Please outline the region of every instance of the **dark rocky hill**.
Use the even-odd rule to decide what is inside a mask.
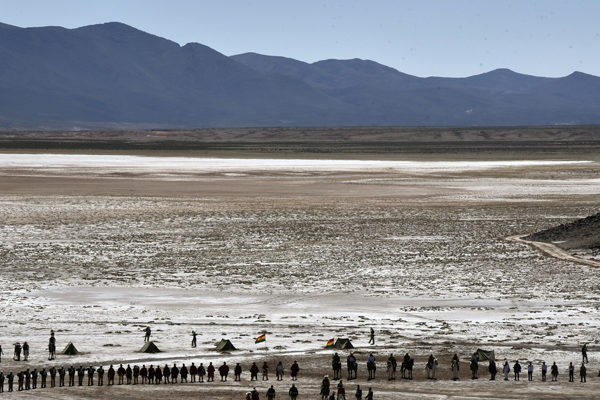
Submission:
[[[565,249],[600,249],[600,213],[587,217],[573,222],[561,225],[542,231],[529,235],[524,239],[535,241],[552,242]]]

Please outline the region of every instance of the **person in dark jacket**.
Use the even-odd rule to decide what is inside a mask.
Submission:
[[[145,364],[143,364],[141,370],[140,368],[140,373],[142,384],[144,384],[148,383],[148,370],[145,366]]]
[[[268,380],[268,375],[269,369],[268,364],[266,361],[263,363],[262,370],[262,379],[263,381]]]
[[[582,354],[582,362],[587,363],[588,363],[587,348],[587,344],[584,343],[581,350]]]
[[[255,386],[251,392],[251,399],[254,400],[260,400],[259,396],[259,392],[255,389]]]
[[[365,400],[373,400],[373,398],[374,394],[372,389],[373,388],[369,387],[367,395],[365,398]]]
[[[4,375],[2,371],[0,371],[0,393],[4,392],[4,383],[5,379]]]
[[[552,381],[556,382],[559,373],[558,371],[558,367],[554,361],[553,364],[551,367],[551,371]]]
[[[569,374],[569,382],[574,382],[574,367],[572,363],[573,362],[570,362],[568,370]]]
[[[194,348],[197,346],[197,334],[193,329],[192,332],[192,338],[191,347]]]
[[[266,394],[267,398],[267,400],[274,400],[276,395],[275,389],[274,389],[273,385],[271,385]]]
[[[221,379],[222,382],[227,381],[228,374],[229,370],[229,365],[228,367],[225,361],[219,368],[219,372]]]
[[[64,367],[65,366],[61,366],[58,371],[59,379],[59,387],[64,387],[65,385],[65,379],[66,371]]]
[[[297,377],[300,369],[298,364],[295,360],[291,367],[291,379],[293,380],[297,380]]]
[[[199,382],[204,382],[204,376],[206,375],[206,371],[204,365],[203,367],[203,363],[202,362],[198,368]]]
[[[355,398],[358,400],[362,400],[362,390],[359,385],[358,384],[355,393]]]
[[[30,390],[31,386],[31,374],[29,369],[28,369],[24,372],[25,378],[25,390]]]
[[[85,371],[83,367],[81,366],[77,369],[78,385],[78,386],[82,386],[85,373]]]
[[[489,364],[488,368],[490,375],[490,380],[495,380],[497,372],[497,369],[495,361],[491,360],[489,360]]]
[[[242,368],[240,364],[238,363],[236,363],[236,365],[234,369],[234,380],[236,381],[240,381],[241,379]]]
[[[134,365],[133,370],[133,383],[134,385],[139,383],[139,379],[140,369],[138,365]]]
[[[208,367],[207,368],[207,382],[211,382],[214,381],[215,368],[212,363],[213,362],[210,362]]]
[[[8,392],[13,392],[14,379],[14,375],[12,371],[7,375],[8,387]]]
[[[583,361],[580,368],[580,382],[585,383],[586,381],[586,369],[585,364]]]
[[[127,368],[125,368],[125,378],[128,385],[131,385],[131,381],[133,378],[133,370],[131,369],[131,365],[127,364]]]
[[[38,373],[37,369],[34,368],[32,372],[31,371],[32,389],[36,389],[37,387]],[[64,384],[63,385],[64,387]]]
[[[17,373],[18,389],[18,391],[23,391],[24,389],[24,373],[25,372],[21,371]]]
[[[337,380],[340,379],[342,366],[340,357],[339,356],[337,352],[333,354],[332,360],[333,376],[333,380]]]
[[[299,393],[297,388],[293,383],[289,390],[289,396],[291,400],[296,400],[298,396]]]
[[[514,378],[515,381],[519,381],[520,379],[521,365],[520,366],[518,359],[513,366]]]
[[[107,375],[108,381],[107,386],[114,385],[115,371],[112,364],[110,366],[107,373]]]
[[[25,341],[23,344],[22,349],[23,351],[24,361],[28,361],[29,353],[29,348],[30,350],[29,344]]]
[[[40,372],[41,384],[41,388],[46,388],[47,376],[47,372],[45,368],[43,368]]]
[[[164,383],[166,384],[170,383],[171,372],[170,369],[166,363],[162,370],[162,376],[164,379]]]
[[[155,379],[155,369],[152,364],[151,364],[148,369],[148,373],[147,371],[148,377],[148,382],[149,384],[153,384]]]
[[[56,385],[56,379],[57,369],[53,366],[52,366],[49,371],[50,373],[50,380],[51,386],[53,389]]]
[[[88,368],[87,373],[88,371],[88,386],[93,386],[94,384],[94,379],[95,369],[94,367],[90,365]]]
[[[118,384],[120,385],[124,384],[124,379],[126,371],[122,364],[120,364],[120,366],[117,370],[118,380]]]
[[[179,373],[179,368],[178,368],[175,363],[171,369],[171,383],[176,385],[178,377]]]
[[[251,381],[257,380],[257,376],[259,371],[259,369],[255,362],[253,362],[251,367],[250,369],[251,377]]]
[[[161,367],[157,365],[156,369],[155,367],[154,377],[155,385],[156,383],[158,385],[162,383],[163,375],[163,369],[161,369]]]
[[[97,371],[98,377],[98,386],[103,386],[104,370],[102,366],[103,365],[100,365]]]
[[[192,362],[189,371],[191,377],[191,381],[192,383],[196,382],[196,377],[198,373],[198,368],[196,367],[194,362]]]
[[[68,370],[69,382],[68,386],[71,387],[75,385],[74,381],[75,377],[76,370],[73,365],[71,365]],[[44,386],[45,388],[45,383]]]
[[[186,384],[188,381],[187,377],[188,375],[188,370],[184,363],[182,366],[179,371],[181,378],[180,380],[182,384],[185,380]]]

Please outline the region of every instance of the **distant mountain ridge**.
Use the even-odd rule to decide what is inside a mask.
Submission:
[[[247,53],[229,57],[199,43],[179,44],[120,23],[113,22],[72,29],[57,27],[22,28],[0,23],[0,129],[74,129],[136,127],[184,128],[258,126],[444,125],[448,126],[590,124],[600,123],[600,78],[579,72],[560,78],[535,77],[501,69],[465,78],[415,77],[369,60],[329,60],[307,63],[289,58]]]

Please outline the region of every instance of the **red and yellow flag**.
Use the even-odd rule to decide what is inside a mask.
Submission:
[[[333,338],[329,340],[328,341],[325,347],[328,348],[330,348],[334,346],[334,340]]]
[[[261,343],[266,341],[266,334],[263,334],[261,335],[255,339],[255,344]]]

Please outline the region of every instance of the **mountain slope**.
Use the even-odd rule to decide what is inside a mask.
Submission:
[[[296,126],[359,125],[535,125],[600,123],[600,78],[576,72],[564,78],[548,78],[529,76],[502,69],[466,78],[415,77],[369,60],[324,60],[311,64],[288,58],[249,53],[228,57],[204,45],[191,43],[184,46],[120,23],[115,22],[72,29],[57,27],[22,28],[0,23],[0,128],[57,129],[140,127]]]

